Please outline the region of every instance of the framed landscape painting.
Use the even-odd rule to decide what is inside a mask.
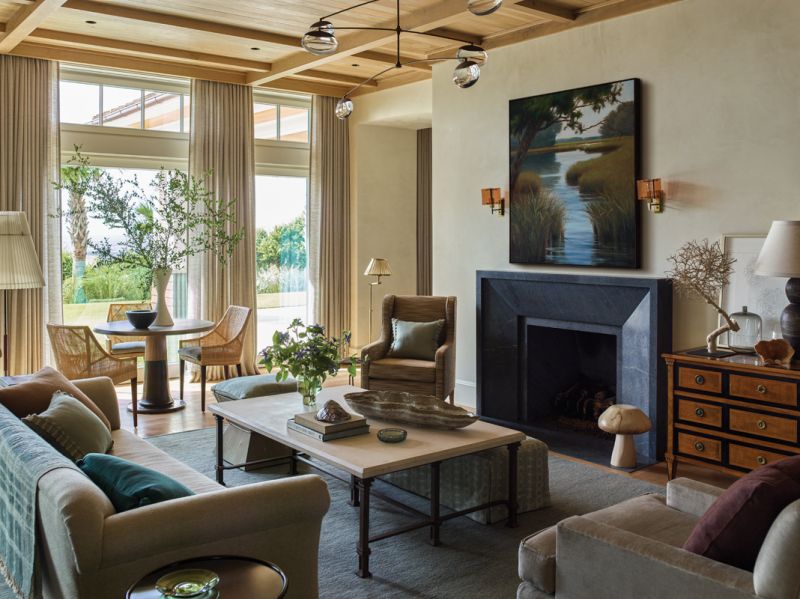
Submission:
[[[636,181],[639,175],[639,79],[619,81],[510,101],[509,190],[510,262],[515,263],[630,268],[639,268],[639,203],[636,198]]]

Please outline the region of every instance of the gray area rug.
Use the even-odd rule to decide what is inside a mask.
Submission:
[[[428,529],[423,529],[373,544],[370,565],[372,579],[360,579],[355,574],[356,560],[357,509],[348,505],[349,489],[343,482],[327,478],[332,502],[324,521],[320,549],[320,595],[322,599],[393,599],[398,598],[441,599],[514,599],[518,583],[517,550],[521,539],[566,517],[596,510],[642,494],[664,491],[661,487],[551,455],[549,464],[552,507],[520,515],[519,528],[509,529],[501,523],[489,526],[464,518],[448,521],[441,529],[441,546],[433,547],[428,544]],[[213,428],[148,438],[154,445],[213,479],[215,437]],[[374,532],[410,521],[408,514],[378,499],[371,501],[371,527]],[[226,483],[232,487],[283,476],[272,469],[271,473],[226,471]],[[427,510],[427,502],[379,481],[375,488],[422,510]],[[11,599],[12,595],[4,585],[0,592],[0,599]]]

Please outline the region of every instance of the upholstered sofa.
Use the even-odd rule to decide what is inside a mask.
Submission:
[[[117,513],[104,493],[79,471],[61,468],[48,473],[39,480],[38,510],[40,520],[41,586],[44,599],[115,599],[124,597],[129,586],[145,574],[176,561],[193,557],[215,555],[240,555],[263,559],[279,565],[287,575],[290,585],[288,597],[306,599],[318,596],[317,561],[321,522],[329,507],[329,495],[325,482],[317,476],[307,475],[232,488],[224,488],[130,432],[120,429],[119,408],[114,387],[108,377],[73,381],[100,407],[112,425],[113,454],[167,474],[190,488],[196,495]]]
[[[686,551],[682,547],[700,517],[724,490],[681,477],[668,483],[666,496],[647,494],[583,516],[568,517],[557,525],[522,540],[519,551],[519,575],[522,580],[517,593],[517,599],[611,599],[628,598],[673,599],[677,597],[711,599],[761,598],[766,599],[797,599],[800,586],[800,572],[797,567],[800,551],[800,501],[796,501],[785,508],[773,524],[759,552],[754,571],[750,572]]]

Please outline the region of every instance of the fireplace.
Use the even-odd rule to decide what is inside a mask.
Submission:
[[[600,462],[607,462],[614,439],[597,428],[597,416],[612,403],[632,404],[643,410],[653,421],[653,431],[637,438],[637,451],[641,463],[654,463],[663,454],[665,439],[665,374],[660,354],[671,349],[671,284],[665,279],[544,274],[538,273],[481,271],[477,273],[478,312],[477,409],[483,419],[519,429],[548,443],[552,450]]]

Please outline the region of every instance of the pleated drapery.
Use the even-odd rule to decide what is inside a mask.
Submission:
[[[244,227],[245,233],[227,264],[222,266],[217,256],[210,252],[194,257],[188,263],[189,307],[190,317],[218,321],[230,304],[249,307],[253,310],[245,337],[242,364],[245,374],[256,374],[256,304],[254,139],[253,98],[251,86],[193,80],[191,90],[191,119],[189,161],[190,174],[201,179],[211,172],[205,180],[206,188],[220,201],[236,200],[236,223],[230,226],[231,233],[237,228]],[[223,376],[222,367],[208,367],[208,377],[213,380]]]
[[[432,295],[432,128],[417,130],[417,273],[417,295]]]
[[[61,323],[61,255],[60,223],[58,217],[58,195],[52,183],[59,179],[58,65],[54,62],[0,54],[0,211],[21,211],[26,214],[37,254],[41,263],[46,283],[46,288],[9,291],[9,316],[8,329],[10,348],[9,375],[35,372],[48,361],[46,322]]]
[[[350,329],[350,218],[349,195],[349,143],[347,122],[336,117],[334,111],[337,100],[331,97],[315,96],[313,102],[312,123],[308,236],[310,282],[313,294],[313,310],[315,322],[324,326],[329,335],[338,337],[342,331]]]

